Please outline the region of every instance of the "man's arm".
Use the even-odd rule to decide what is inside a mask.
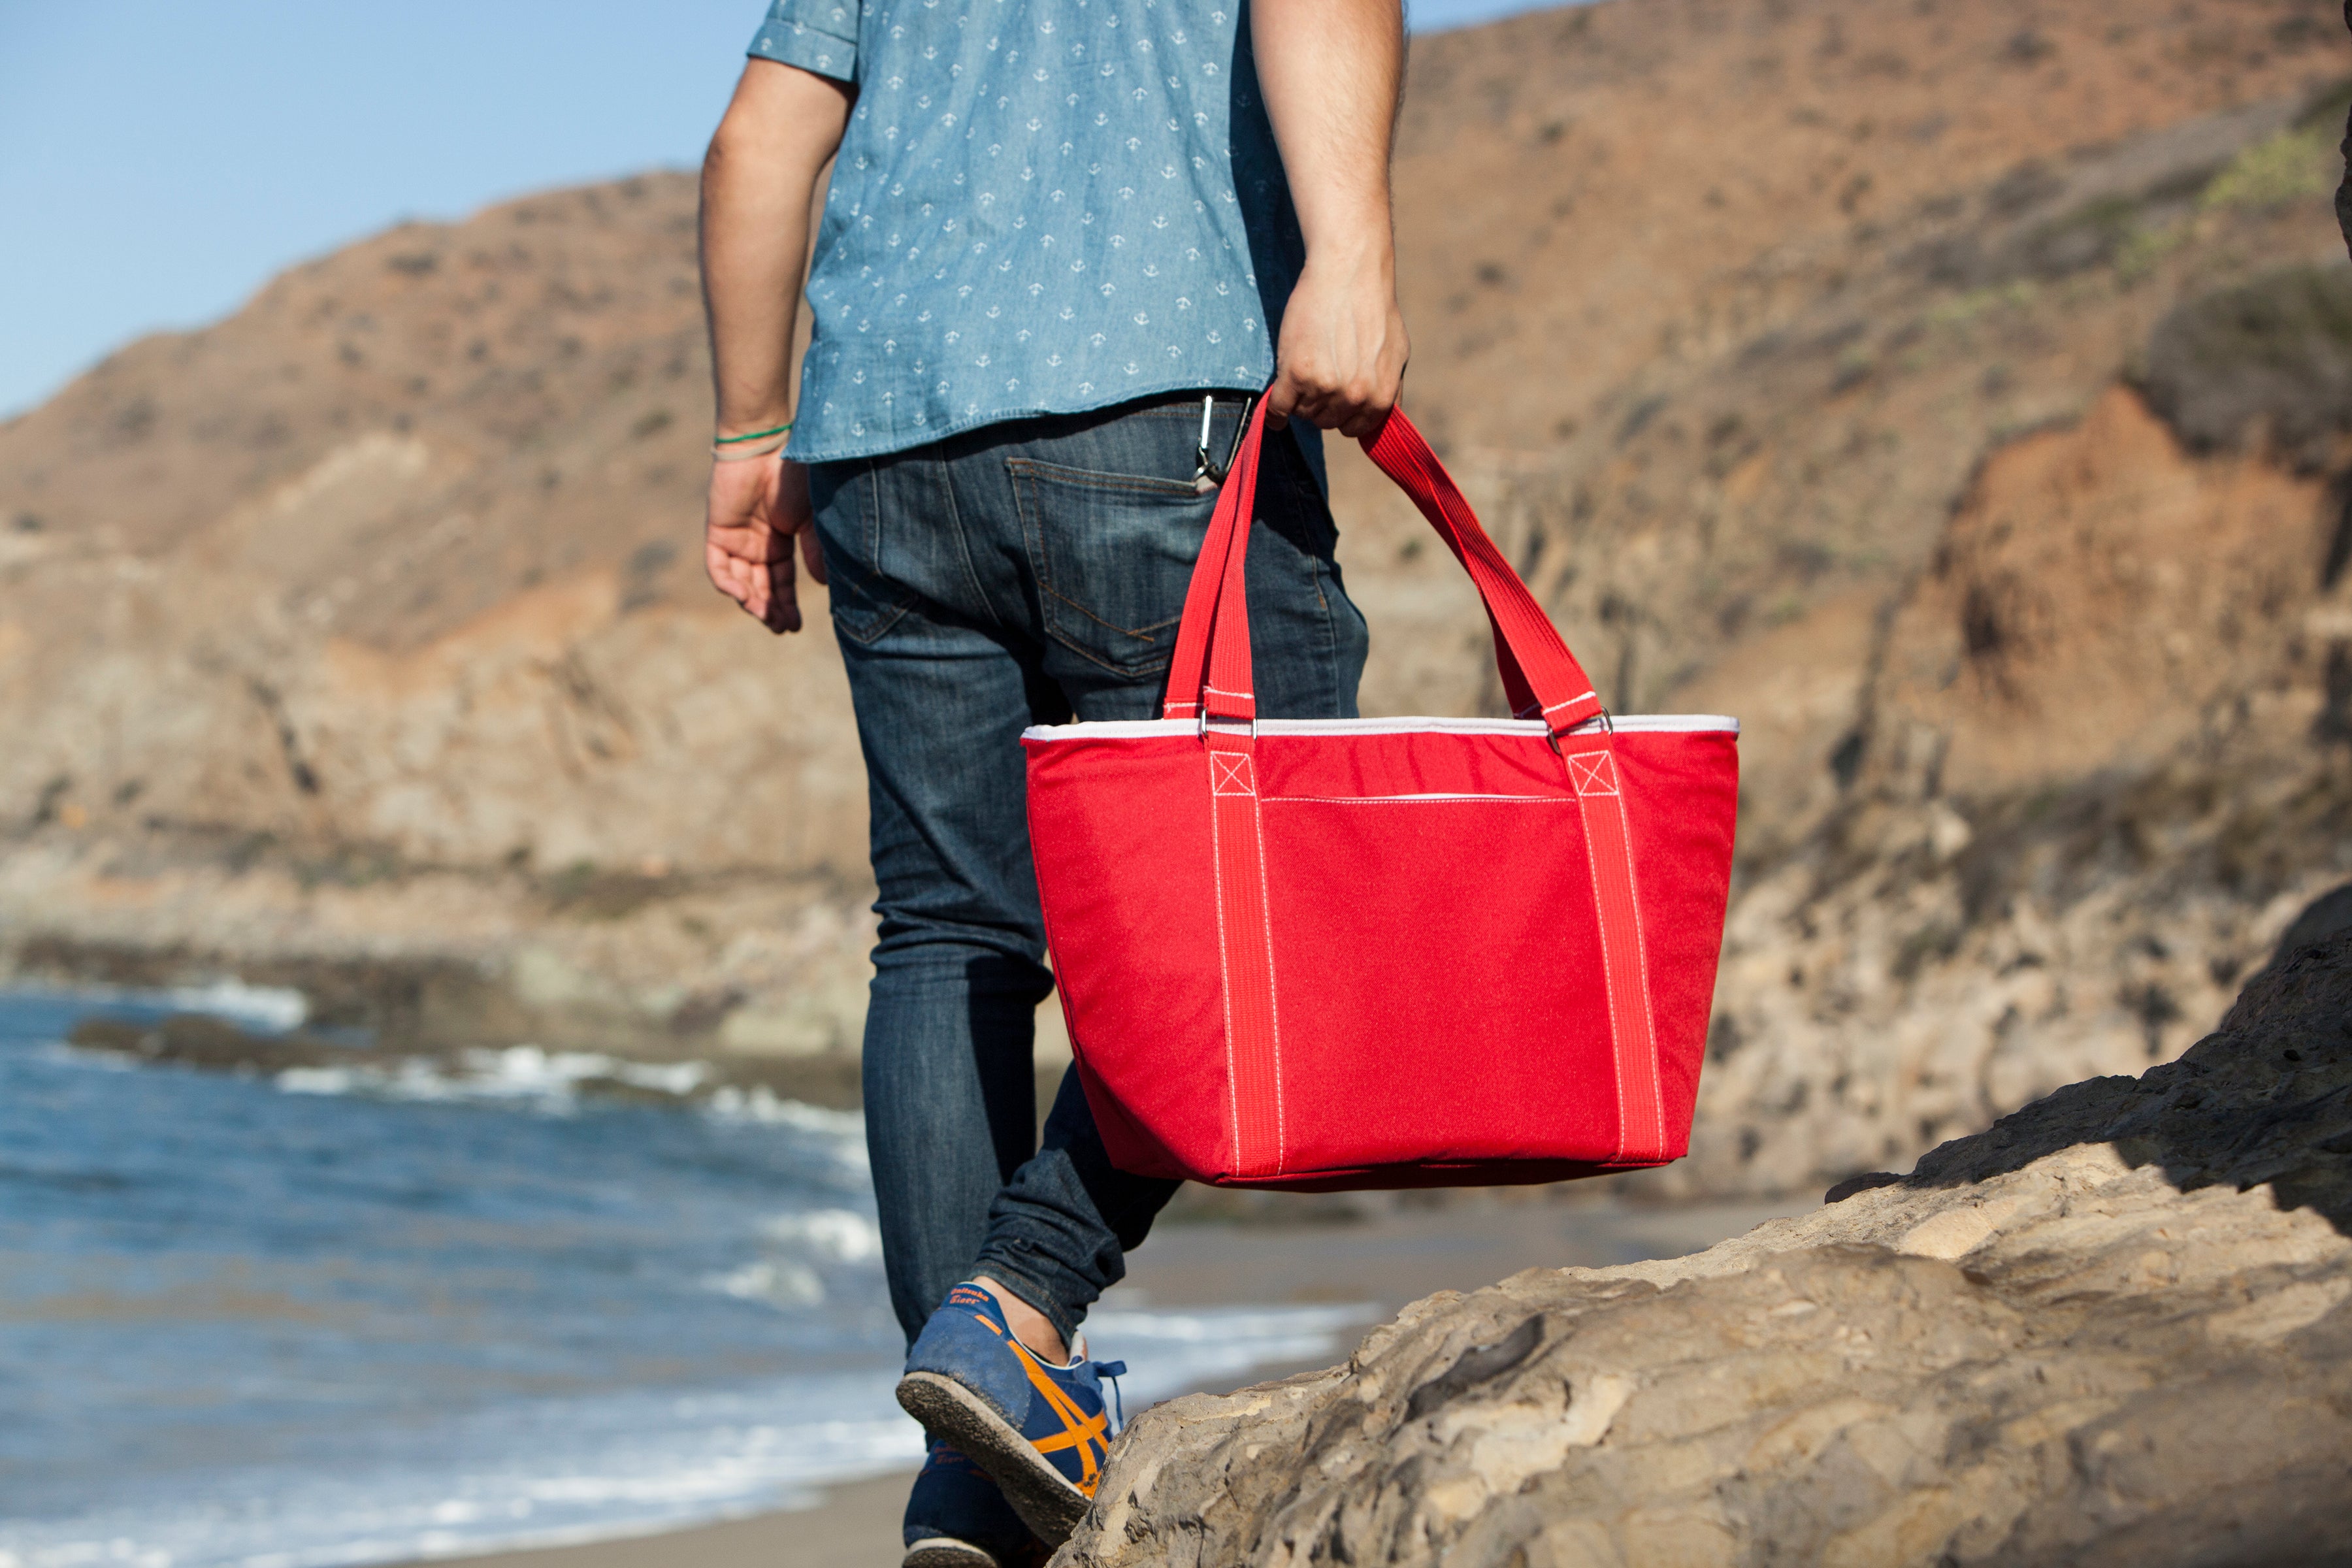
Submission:
[[[1306,266],[1286,310],[1277,351],[1277,375],[1266,396],[1270,415],[1299,416],[1354,438],[1373,434],[1397,399],[1409,347],[1396,298],[1389,167],[1405,58],[1401,0],[1251,0],[1252,40],[1259,80],[1307,246]]]
[[[701,182],[701,261],[717,407],[717,436],[722,439],[782,426],[790,416],[793,336],[810,247],[810,217],[816,184],[842,138],[855,89],[827,78],[767,59],[751,59],[706,155]],[[767,458],[713,463],[708,495],[705,562],[713,584],[774,632],[798,630],[803,624],[794,590],[792,536],[798,532],[812,577],[825,580],[810,513],[806,469],[795,463]],[[739,444],[758,450],[772,440]]]

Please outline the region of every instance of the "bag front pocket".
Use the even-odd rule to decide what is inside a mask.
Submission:
[[[1122,676],[1138,677],[1162,671],[1169,664],[1190,579],[1215,505],[1216,492],[1169,479],[1099,473],[1017,458],[1009,463],[1028,548],[1038,582],[1044,625],[1051,637],[1080,657]]]
[[[1559,794],[1267,796],[1261,804],[1286,1172],[1430,1163],[1608,1159],[1618,1133],[1612,1039],[1585,839],[1574,795]]]

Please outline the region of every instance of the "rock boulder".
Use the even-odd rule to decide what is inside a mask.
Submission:
[[[1667,1564],[2301,1564],[2352,1558],[2352,933],[2337,934],[2258,975],[2211,1037],[2144,1076],[2081,1081],[1923,1158],[1912,1173],[1846,1182],[1819,1213],[1769,1224],[1694,1257],[1602,1269],[1531,1269],[1476,1293],[1429,1297],[1370,1335],[1346,1365],[1222,1396],[1195,1395],[1155,1407],[1132,1425],[1061,1568],[1395,1563],[1470,1568],[1661,1568]]]

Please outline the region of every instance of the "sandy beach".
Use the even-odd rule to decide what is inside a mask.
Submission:
[[[1378,1311],[1370,1323],[1436,1289],[1473,1289],[1528,1268],[1595,1267],[1695,1251],[1773,1217],[1811,1209],[1809,1201],[1640,1209],[1613,1204],[1514,1201],[1484,1197],[1340,1224],[1196,1224],[1163,1226],[1130,1260],[1130,1275],[1104,1305],[1156,1306],[1362,1302]],[[826,1488],[814,1505],[672,1532],[464,1559],[478,1568],[895,1568],[901,1554],[898,1532],[908,1478],[893,1475]],[[1253,1384],[1304,1369],[1269,1365],[1248,1375]]]

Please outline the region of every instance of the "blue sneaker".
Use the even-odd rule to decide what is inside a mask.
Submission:
[[[900,1568],[1041,1568],[1049,1553],[1011,1508],[1000,1488],[967,1457],[944,1441],[933,1441],[908,1500],[902,1531],[906,1552]]]
[[[1124,1364],[1087,1361],[1082,1345],[1066,1365],[1048,1366],[1012,1336],[992,1295],[974,1284],[957,1286],[929,1319],[911,1351],[896,1394],[900,1405],[933,1436],[959,1448],[992,1479],[1024,1523],[1048,1546],[1061,1546],[1082,1519],[1100,1478],[1112,1436],[1099,1378],[1124,1373]]]

